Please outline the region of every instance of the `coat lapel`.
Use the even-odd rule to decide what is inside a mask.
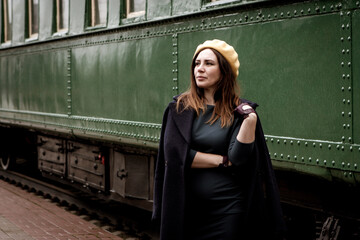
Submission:
[[[190,144],[191,140],[191,136],[192,124],[195,114],[195,112],[191,110],[185,110],[179,113],[176,110],[176,104],[172,104],[170,109],[171,113],[171,116],[174,122],[180,133],[187,143]]]

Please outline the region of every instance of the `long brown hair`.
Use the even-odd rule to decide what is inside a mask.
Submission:
[[[214,96],[215,104],[215,108],[213,113],[208,123],[212,124],[220,118],[221,120],[221,127],[225,127],[229,126],[233,123],[234,117],[233,113],[234,107],[240,104],[239,93],[240,95],[240,89],[237,83],[236,78],[232,70],[230,65],[224,57],[215,49],[209,48],[213,51],[217,58],[219,65],[221,76],[216,86]],[[179,96],[176,107],[177,111],[180,112],[187,109],[194,109],[199,117],[200,111],[201,109],[205,113],[206,107],[204,93],[204,89],[198,87],[194,76],[195,60],[201,51],[194,56],[191,66],[191,84],[189,89],[185,92]]]

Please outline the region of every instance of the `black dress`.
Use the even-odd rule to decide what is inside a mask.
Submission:
[[[185,227],[186,239],[207,240],[222,240],[241,239],[242,230],[246,213],[246,201],[244,181],[242,180],[244,168],[243,167],[247,160],[253,148],[253,144],[247,144],[241,143],[236,139],[241,123],[240,119],[235,119],[233,125],[229,127],[221,128],[219,118],[215,123],[211,125],[207,123],[211,116],[215,106],[208,105],[206,111],[193,121],[191,149],[188,159],[191,163],[197,151],[222,155],[227,155],[234,166],[223,168],[216,168],[190,169],[188,173],[186,185],[187,189],[185,220]]]

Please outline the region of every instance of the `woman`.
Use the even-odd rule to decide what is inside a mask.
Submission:
[[[261,236],[271,239],[271,232],[280,232],[284,227],[277,188],[269,156],[260,123],[254,109],[257,105],[247,101],[239,99],[236,80],[239,66],[238,56],[234,48],[223,41],[216,40],[206,41],[197,47],[192,62],[191,86],[189,90],[174,99],[167,108],[164,115],[155,176],[153,219],[160,221],[160,239],[205,239],[247,239],[247,235],[254,239]],[[266,203],[262,193],[263,176],[267,187],[267,196]],[[270,210],[264,207],[270,205]]]

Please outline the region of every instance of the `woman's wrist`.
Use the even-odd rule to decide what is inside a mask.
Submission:
[[[248,121],[255,122],[257,121],[257,117],[256,113],[250,113],[250,115],[249,113],[245,119],[244,117],[244,121]]]
[[[239,142],[246,143],[250,143],[254,141],[255,139],[255,133],[257,121],[257,115],[254,113],[250,113],[248,117],[244,119],[239,130],[239,132],[236,138]]]
[[[223,155],[225,156],[221,156],[221,161],[218,165],[218,167],[228,167],[229,165],[229,160],[227,155]]]

